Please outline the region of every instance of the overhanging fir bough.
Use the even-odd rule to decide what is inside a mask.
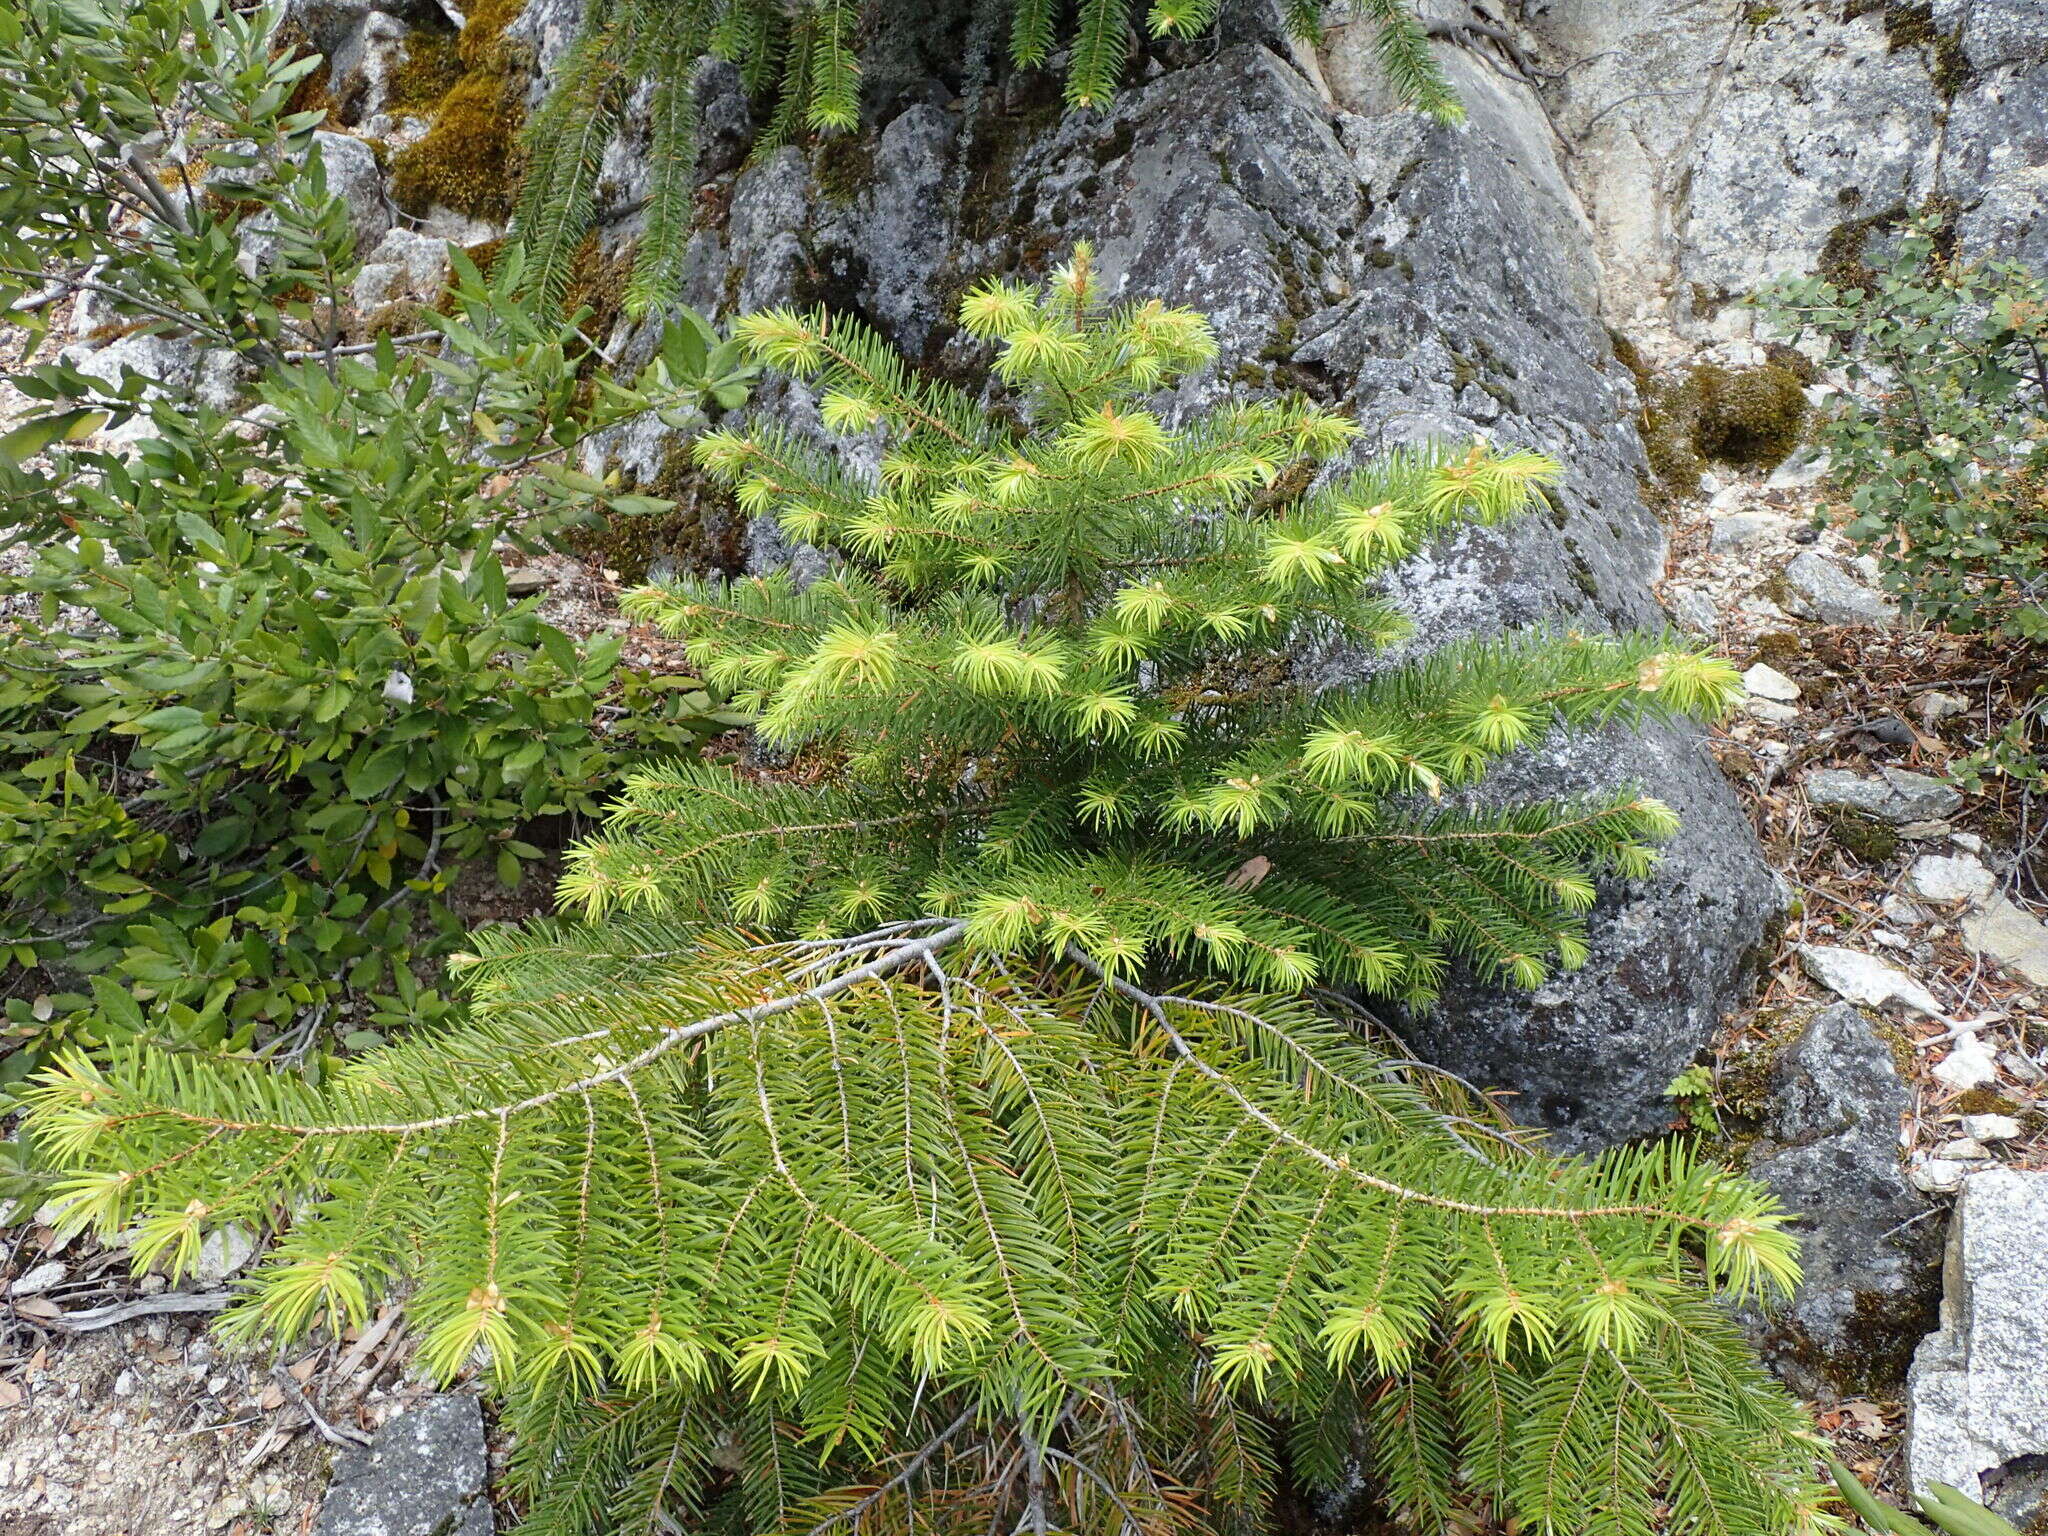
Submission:
[[[1281,1456],[1299,1479],[1340,1481],[1358,1434],[1387,1499],[1427,1528],[1478,1504],[1542,1531],[1787,1533],[1819,1522],[1800,1416],[1754,1365],[1713,1298],[1784,1290],[1797,1275],[1781,1216],[1761,1191],[1669,1148],[1548,1157],[1452,1084],[1406,1064],[1315,987],[1338,981],[1427,1000],[1449,955],[1524,984],[1577,957],[1594,874],[1643,868],[1670,815],[1634,792],[1480,813],[1457,803],[1490,761],[1556,728],[1715,709],[1731,690],[1725,668],[1660,639],[1529,636],[1466,647],[1337,691],[1293,679],[1289,657],[1399,632],[1374,578],[1437,529],[1519,512],[1557,467],[1483,446],[1404,455],[1314,480],[1353,427],[1302,402],[1238,404],[1169,426],[1144,401],[1213,350],[1200,318],[1153,303],[1102,304],[1082,251],[1045,292],[994,283],[968,296],[962,320],[995,342],[1014,417],[912,374],[870,334],[834,316],[766,313],[743,327],[760,361],[808,381],[830,430],[862,438],[859,456],[765,429],[704,440],[704,463],[794,535],[844,552],[825,578],[650,587],[632,601],[758,711],[775,770],[682,766],[643,775],[563,881],[575,917],[477,935],[469,1023],[362,1059],[319,1088],[243,1066],[139,1053],[70,1063],[35,1089],[36,1133],[68,1167],[75,1219],[139,1228],[135,1254],[189,1263],[209,1229],[294,1215],[226,1326],[273,1339],[356,1318],[402,1276],[430,1370],[488,1360],[523,1443],[518,1472],[537,1530],[1088,1531],[1110,1536],[1250,1528],[1266,1517]]]
[[[589,0],[576,43],[555,72],[555,87],[522,136],[526,165],[515,225],[539,284],[558,296],[594,214],[602,160],[636,86],[647,83],[651,183],[627,306],[634,314],[673,295],[695,220],[697,142],[696,69],[707,54],[735,62],[748,92],[773,100],[756,152],[777,147],[804,133],[845,133],[859,128],[862,46],[882,8],[857,0]],[[1137,31],[1157,40],[1191,39],[1207,33],[1216,22],[1221,0],[1077,0],[978,0],[976,36],[984,23],[1006,34],[1008,59],[1018,68],[1046,67],[1064,47],[1066,100],[1074,108],[1102,107],[1121,83]],[[1459,121],[1463,113],[1407,0],[1358,0],[1345,12],[1373,29],[1376,56],[1398,100],[1443,121]],[[1314,47],[1338,9],[1322,0],[1283,0],[1284,22],[1293,35]]]

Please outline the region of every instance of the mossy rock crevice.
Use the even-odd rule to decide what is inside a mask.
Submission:
[[[390,190],[394,202],[406,213],[419,218],[437,205],[471,217],[501,224],[511,218],[522,162],[518,131],[536,65],[530,48],[507,40],[503,34],[522,9],[525,0],[479,0],[453,44],[451,63],[446,45],[427,44],[419,58],[418,76],[406,85],[409,71],[400,71],[401,93],[423,95],[438,81],[453,78],[432,109],[430,130],[419,142],[399,152],[393,163]]]
[[[1762,364],[1736,368],[1702,363],[1675,377],[1656,374],[1627,337],[1610,332],[1615,357],[1635,379],[1640,405],[1638,424],[1657,498],[1671,500],[1696,494],[1707,466],[1714,462],[1741,469],[1768,471],[1783,462],[1800,443],[1809,411],[1803,385],[1811,370],[1802,357],[1775,355]]]
[[[635,487],[637,493],[676,503],[670,511],[650,514],[608,514],[601,524],[574,529],[565,534],[564,543],[575,556],[612,574],[624,587],[642,585],[662,566],[688,574],[737,576],[745,569],[747,517],[727,491],[706,477],[694,462],[688,441],[678,435],[668,440],[655,475]]]

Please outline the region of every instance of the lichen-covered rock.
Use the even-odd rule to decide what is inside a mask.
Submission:
[[[1949,1235],[1939,1331],[1924,1341],[1914,1359],[1909,1384],[1906,1456],[1908,1480],[1918,1490],[1940,1481],[1986,1503],[2024,1529],[2048,1507],[2048,1306],[2048,1173],[2002,1168],[1975,1173],[1964,1181]]]
[[[1784,572],[1786,606],[1798,615],[1828,624],[1879,627],[1895,624],[1899,616],[1898,605],[1855,578],[1835,562],[1808,550],[1793,559]]]
[[[1633,775],[1675,806],[1682,826],[1649,880],[1607,888],[1594,915],[1587,968],[1555,977],[1531,994],[1506,992],[1458,978],[1433,1013],[1407,1021],[1402,1033],[1426,1057],[1476,1082],[1512,1089],[1517,1115],[1554,1128],[1559,1146],[1577,1151],[1661,1129],[1670,1123],[1669,1084],[1690,1062],[1740,993],[1780,899],[1775,882],[1757,858],[1752,832],[1691,733],[1661,729],[1638,737],[1603,734],[1555,742],[1498,773],[1492,785],[1500,793],[1553,794],[1562,784],[1610,781],[1618,771]]]
[[[431,1399],[385,1423],[369,1448],[341,1455],[312,1536],[491,1536],[496,1524],[486,1492],[488,1465],[481,1412],[476,1396],[449,1393]]]
[[[1623,330],[1704,340],[1748,336],[1754,316],[1731,302],[1778,274],[1824,267],[1851,276],[1871,239],[1883,237],[1904,215],[1926,212],[1950,219],[1969,250],[2041,258],[2048,250],[2048,20],[2040,0],[1936,0],[1936,4],[1841,4],[1839,0],[1708,0],[1543,0],[1521,8],[1541,58],[1556,67],[1543,89],[1558,130],[1574,151],[1564,164],[1587,205],[1607,279],[1609,311]]]
[[[1947,817],[1962,805],[1962,796],[1954,788],[1932,777],[1887,766],[1873,776],[1839,769],[1817,770],[1806,775],[1801,785],[1814,806],[1845,808],[1892,824],[1905,825]]]
[[[383,176],[369,143],[348,135],[321,131],[313,135],[329,191],[345,201],[360,251],[374,248],[391,228],[396,214],[385,194]]]
[[[1912,1098],[1873,1019],[1843,1002],[1818,1011],[1778,1060],[1769,1079],[1762,1138],[1751,1152],[1749,1170],[1797,1214],[1804,1279],[1790,1303],[1769,1318],[1750,1318],[1752,1330],[1781,1373],[1802,1392],[1881,1391],[1902,1381],[1914,1346],[1932,1323],[1938,1282],[1939,1235],[1900,1164],[1900,1128]]]

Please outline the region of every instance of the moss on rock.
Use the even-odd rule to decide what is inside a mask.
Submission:
[[[1693,440],[1699,452],[1707,459],[1749,469],[1769,470],[1783,461],[1799,443],[1808,405],[1799,378],[1788,368],[1769,363],[1733,370],[1705,364],[1692,370],[1687,386],[1695,396]]]
[[[406,36],[404,61],[392,72],[386,109],[395,114],[418,116],[431,114],[466,73],[460,50],[460,34],[452,31],[443,32],[418,27]]]
[[[1638,423],[1655,490],[1668,500],[1695,494],[1708,463],[1717,462],[1747,469],[1769,470],[1784,460],[1799,443],[1807,412],[1801,368],[1789,357],[1735,369],[1704,363],[1675,378],[1656,375],[1627,336],[1610,332],[1615,357],[1635,379],[1641,406]]]
[[[436,204],[471,217],[502,223],[511,216],[522,159],[516,133],[533,64],[529,49],[505,41],[503,32],[518,15],[524,0],[483,0],[470,11],[466,25],[453,41],[455,60],[460,72],[433,108],[431,126],[426,136],[394,157],[390,189],[394,202],[407,213],[420,217]],[[446,71],[445,57],[421,66]]]
[[[857,132],[826,135],[822,138],[813,156],[813,179],[821,194],[835,204],[850,204],[874,179],[874,140],[872,135]]]
[[[563,297],[563,312],[570,314],[586,309],[590,312],[582,327],[585,334],[602,347],[624,313],[625,298],[634,265],[635,249],[630,243],[606,254],[596,233],[585,236],[571,259]]]
[[[601,524],[573,529],[564,535],[564,543],[578,558],[613,573],[624,586],[644,584],[656,564],[664,563],[695,573],[739,574],[744,565],[747,518],[726,490],[706,478],[693,460],[688,441],[680,436],[668,440],[655,476],[636,487],[637,493],[676,503],[671,511],[651,514],[608,514]]]

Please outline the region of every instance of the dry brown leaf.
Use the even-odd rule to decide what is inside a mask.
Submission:
[[[1839,1404],[1839,1411],[1844,1419],[1852,1422],[1858,1433],[1873,1439],[1884,1437],[1889,1433],[1884,1412],[1874,1403],[1866,1399],[1849,1399]]]

